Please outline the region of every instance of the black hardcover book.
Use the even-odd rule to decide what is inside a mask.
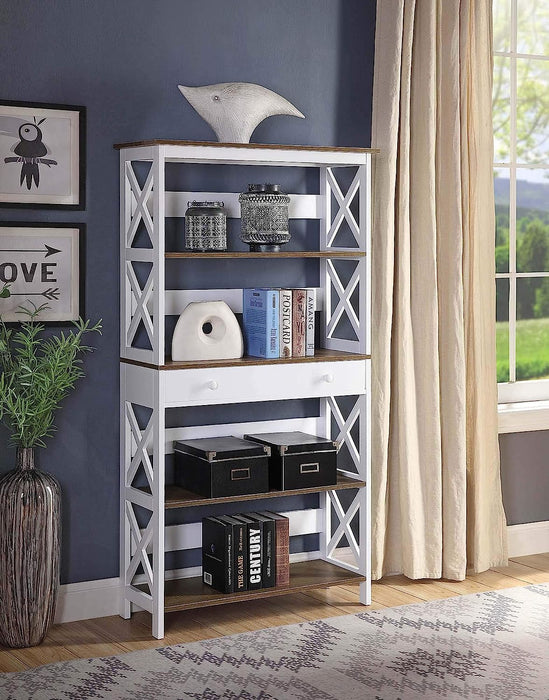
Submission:
[[[233,516],[238,520],[246,524],[247,530],[247,581],[249,590],[259,589],[263,587],[262,565],[262,524],[250,518],[246,515]]]
[[[230,593],[234,592],[233,573],[233,526],[214,517],[207,517],[202,519],[202,554],[203,582],[224,593]]]
[[[285,587],[289,586],[290,580],[289,555],[289,517],[270,511],[263,511],[259,513],[273,520],[275,524],[276,533],[275,540],[275,548],[276,554],[275,558],[276,582],[276,587]]]
[[[247,524],[244,523],[231,516],[220,516],[217,518],[232,528],[233,556],[233,588],[234,592],[245,591],[248,585],[247,568],[248,548],[247,543]]]
[[[276,524],[273,519],[256,512],[252,512],[245,515],[261,524],[262,528],[262,565],[263,587],[267,588],[276,586]]]

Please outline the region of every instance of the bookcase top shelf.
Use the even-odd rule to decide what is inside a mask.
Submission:
[[[147,140],[114,144],[114,149],[119,150],[123,149],[165,145],[169,146],[190,147],[196,146],[203,147],[221,148],[225,147],[249,149],[290,150],[294,150],[308,152],[353,153],[379,153],[379,149],[359,147],[341,147],[298,145],[273,144],[241,143],[200,141],[159,139]]]
[[[119,360],[124,363],[160,370],[174,370],[229,367],[240,367],[256,365],[268,365],[302,363],[362,360],[370,359],[370,355],[317,348],[313,356],[267,359],[253,356],[245,356],[241,358],[226,360],[211,360],[173,361],[167,358],[163,366],[122,357]]]
[[[249,251],[214,251],[208,252],[184,251],[178,252],[176,251],[164,253],[167,259],[195,259],[199,258],[206,259],[215,259],[219,258],[224,259],[251,258],[267,258],[272,260],[278,258],[357,258],[364,257],[366,253],[360,250],[347,250],[328,249],[330,250],[306,251],[255,252]]]
[[[158,158],[166,163],[193,163],[239,165],[283,166],[298,167],[353,167],[367,164],[371,156],[379,151],[368,148],[358,148],[270,144],[252,144],[209,142],[166,140],[143,140],[145,141],[115,144],[114,148],[120,151],[125,161],[152,161]]]

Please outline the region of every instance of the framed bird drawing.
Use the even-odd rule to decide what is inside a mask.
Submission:
[[[80,106],[22,102],[0,101],[0,207],[48,207],[78,210],[85,209],[85,108]]]

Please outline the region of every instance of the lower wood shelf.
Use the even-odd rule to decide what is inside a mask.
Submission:
[[[278,588],[267,588],[230,594],[220,593],[203,583],[201,577],[196,577],[184,579],[168,580],[165,584],[165,612],[212,606],[240,601],[277,596],[303,591],[309,589],[327,587],[365,581],[365,577],[322,560],[314,560],[290,564],[290,587]]]

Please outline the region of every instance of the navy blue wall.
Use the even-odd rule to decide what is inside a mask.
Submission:
[[[57,475],[63,489],[64,524],[63,531],[62,583],[116,576],[118,571],[118,163],[112,143],[155,138],[210,140],[214,135],[177,91],[177,84],[197,85],[233,81],[256,82],[282,94],[307,115],[306,121],[282,116],[268,119],[255,131],[252,141],[271,143],[369,146],[373,63],[375,0],[276,0],[270,3],[242,0],[2,0],[0,7],[0,31],[1,99],[86,105],[88,118],[87,209],[83,212],[0,210],[0,220],[86,222],[86,313],[91,319],[103,318],[104,334],[96,343],[98,350],[87,362],[88,375],[58,416],[59,432],[39,457],[41,467]],[[13,466],[14,454],[1,434],[0,472]]]

